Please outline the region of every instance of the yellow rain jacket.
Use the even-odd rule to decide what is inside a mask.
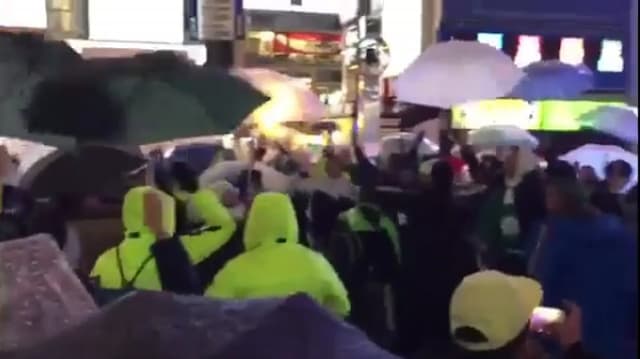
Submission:
[[[124,199],[122,213],[125,230],[125,239],[117,246],[108,250],[99,257],[92,270],[91,277],[96,279],[100,288],[109,289],[125,289],[129,286],[140,290],[161,290],[162,288],[155,261],[151,252],[151,247],[156,238],[144,224],[144,195],[149,191],[156,191],[160,195],[163,206],[165,230],[172,236],[175,232],[175,201],[171,196],[151,187],[139,187],[129,190]],[[206,189],[201,189],[189,197],[189,205],[196,211],[203,220],[205,224],[203,228],[188,235],[181,235],[180,239],[193,264],[197,264],[208,257],[222,246],[230,239],[236,228],[236,224],[228,211],[220,202],[213,191]]]
[[[208,297],[236,299],[278,297],[284,297],[298,293],[304,293],[315,299],[322,306],[340,316],[348,316],[350,309],[348,296],[343,284],[330,264],[322,255],[307,248],[298,243],[298,226],[293,206],[289,197],[280,193],[262,193],[256,197],[248,215],[244,232],[244,240],[245,252],[229,262],[218,274],[206,292]]]

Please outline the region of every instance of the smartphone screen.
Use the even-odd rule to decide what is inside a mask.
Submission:
[[[549,307],[536,307],[533,312],[530,319],[530,327],[532,331],[538,332],[542,332],[547,327],[551,324],[558,323],[563,321],[565,317],[565,313],[561,309]]]

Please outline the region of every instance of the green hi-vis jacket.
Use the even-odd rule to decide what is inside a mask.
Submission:
[[[129,191],[125,197],[122,211],[123,221],[126,233],[125,238],[118,246],[108,250],[99,257],[91,273],[91,277],[97,279],[99,287],[106,289],[124,289],[129,283],[134,289],[147,290],[161,290],[162,286],[154,259],[151,253],[151,247],[156,238],[144,224],[144,197],[147,192],[152,191],[159,193],[165,209],[163,221],[167,234],[173,235],[175,231],[175,200],[170,196],[151,187],[138,187]],[[236,228],[236,224],[228,211],[220,202],[215,193],[207,189],[201,189],[188,198],[191,207],[197,212],[204,221],[203,231],[197,231],[189,235],[181,235],[180,239],[193,265],[197,264],[208,257],[226,243],[230,239]]]
[[[339,220],[343,222],[352,233],[371,232],[379,230],[383,231],[388,237],[394,250],[398,262],[401,262],[401,250],[399,234],[395,223],[376,206],[372,204],[363,203],[340,214]],[[362,211],[364,208],[368,208],[380,214],[378,223],[371,223],[364,215]]]
[[[262,193],[256,197],[247,217],[243,236],[245,252],[229,262],[218,274],[206,292],[207,296],[218,298],[240,299],[276,297],[284,297],[298,293],[304,293],[315,299],[317,303],[339,316],[346,316],[350,311],[350,305],[345,288],[332,266],[322,255],[311,250],[298,243],[298,225],[293,206],[289,197],[280,193]]]

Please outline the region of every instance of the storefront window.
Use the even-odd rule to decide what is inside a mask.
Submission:
[[[265,58],[275,58],[307,64],[324,63],[328,63],[341,64],[340,51],[341,39],[340,35],[316,33],[308,33],[288,32],[279,33],[268,31],[249,32],[247,50],[250,56]]]

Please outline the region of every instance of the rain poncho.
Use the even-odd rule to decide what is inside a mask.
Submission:
[[[332,267],[323,256],[303,246],[298,243],[298,226],[293,206],[288,196],[278,193],[263,193],[256,197],[250,210],[245,224],[244,239],[245,253],[228,262],[205,293],[211,297],[241,299],[284,297],[298,293],[306,293],[325,308],[341,316],[346,316],[351,310],[346,290]]]
[[[175,229],[175,203],[173,198],[168,195],[150,187],[138,187],[129,191],[125,197],[122,211],[124,226],[126,231],[124,240],[116,247],[109,249],[99,257],[92,271],[91,276],[97,279],[99,288],[120,290],[125,289],[159,290],[163,288],[155,261],[151,252],[151,246],[155,243],[156,237],[144,223],[144,196],[149,191],[157,191],[162,199],[162,203],[165,207],[163,220],[167,234],[174,235]],[[197,264],[208,257],[226,243],[231,237],[236,228],[236,223],[212,191],[204,188],[189,196],[188,202],[189,206],[198,211],[204,223],[203,227],[188,234],[180,234],[180,239],[192,263]]]

